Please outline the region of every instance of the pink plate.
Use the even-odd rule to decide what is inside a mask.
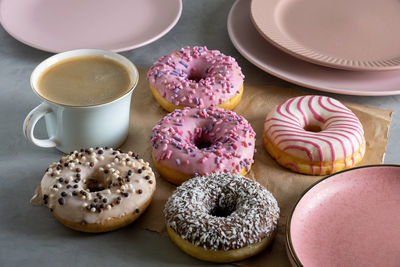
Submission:
[[[121,0],[115,1],[103,0],[0,0],[0,21],[5,30],[16,39],[26,44],[39,49],[55,53],[82,48],[92,48],[116,51],[117,52],[124,51],[143,46],[156,40],[166,34],[177,22],[181,14],[182,8],[182,0]]]
[[[370,96],[375,95],[393,95],[400,94],[400,71],[384,71],[370,72],[348,71],[329,68],[309,63],[298,59],[283,52],[272,45],[261,36],[254,27],[250,18],[250,1],[246,0],[237,0],[229,13],[227,25],[230,38],[237,50],[249,61],[261,69],[273,75],[290,82],[303,86],[323,91],[341,94]]]
[[[376,165],[374,166],[365,166],[344,171],[327,177],[314,185],[306,191],[293,210],[286,227],[288,253],[293,265],[316,266],[400,266],[400,165]]]
[[[273,44],[286,52],[302,59],[313,63],[336,68],[352,70],[387,70],[400,68],[400,36],[397,29],[400,24],[400,5],[399,0],[272,0],[251,0],[251,16],[256,29],[268,40]]]

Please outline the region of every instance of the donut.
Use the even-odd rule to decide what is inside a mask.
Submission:
[[[216,262],[229,262],[241,260],[259,253],[270,243],[274,236],[280,211],[277,201],[269,191],[256,182],[239,175],[218,173],[203,177],[196,177],[185,182],[177,188],[168,200],[164,209],[167,231],[172,241],[181,249],[188,254],[202,260]]]
[[[153,128],[153,134],[151,138],[153,160],[157,169],[164,178],[173,184],[178,185],[194,176],[210,174],[216,172],[227,172],[238,173],[244,175],[249,171],[253,162],[253,158],[255,147],[255,133],[246,119],[232,111],[212,106],[208,108],[185,108],[182,110],[178,109],[162,118]]]
[[[32,205],[45,205],[62,224],[74,230],[93,233],[110,231],[124,226],[132,222],[142,214],[150,203],[156,188],[156,181],[154,175],[149,165],[132,152],[125,153],[109,148],[90,148],[85,150],[75,151],[68,155],[62,157],[59,161],[50,165],[46,172],[31,201]]]
[[[205,47],[186,47],[174,52],[169,55],[161,57],[149,70],[147,74],[150,90],[155,98],[163,108],[169,112],[186,107],[208,107],[212,105],[231,110],[239,103],[243,93],[243,81],[244,77],[238,64],[234,58],[227,56],[216,50],[209,50]]]
[[[263,142],[266,149],[270,154],[281,165],[293,171],[305,174],[318,175],[330,174],[344,169],[353,167],[361,161],[364,155],[366,147],[363,128],[361,123],[354,113],[340,102],[332,98],[323,96],[310,95],[291,98],[278,106],[267,115],[264,125],[263,138]]]

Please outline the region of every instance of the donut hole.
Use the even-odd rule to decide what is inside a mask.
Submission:
[[[198,82],[203,78],[203,75],[201,73],[194,71],[190,71],[188,77],[188,79],[193,81]]]
[[[195,146],[200,149],[205,149],[210,147],[211,145],[212,147],[212,142],[206,138],[197,138],[195,141]]]
[[[312,124],[308,124],[310,125],[306,125],[304,128],[305,131],[314,132],[321,132],[322,130],[322,128],[318,125]]]
[[[104,190],[107,188],[108,188],[109,182],[108,184],[104,176],[105,175],[95,175],[97,176],[93,176],[86,179],[85,189],[90,191],[91,192],[96,192]]]
[[[209,212],[210,215],[217,217],[227,217],[233,213],[236,209],[236,202],[233,200],[235,199],[232,194],[228,194],[230,195],[220,195],[212,206]]]
[[[233,213],[234,209],[230,207],[224,207],[216,206],[215,208],[211,210],[210,215],[217,217],[227,217]]]
[[[196,135],[194,139],[194,144],[197,148],[202,149],[206,149],[212,146],[213,144],[212,140],[211,142],[211,138],[206,132],[206,130],[202,129],[201,132]]]
[[[195,65],[195,67],[192,67],[188,72],[187,79],[197,82],[198,82],[203,79],[205,79],[208,73],[208,68],[202,64],[198,65]]]

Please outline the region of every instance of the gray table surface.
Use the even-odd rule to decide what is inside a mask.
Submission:
[[[119,266],[204,265],[213,265],[196,260],[185,254],[172,244],[167,237],[141,229],[134,224],[123,229],[106,234],[92,235],[79,233],[68,229],[57,222],[47,209],[32,207],[29,201],[47,166],[60,157],[61,153],[54,149],[37,148],[23,137],[22,124],[27,113],[41,102],[30,89],[29,78],[32,71],[37,64],[52,54],[34,49],[15,40],[0,27],[0,192],[0,266]],[[264,85],[275,85],[292,88],[296,90],[308,90],[310,94],[321,94],[335,97],[340,100],[389,109],[396,111],[391,127],[385,163],[399,163],[400,149],[398,136],[400,132],[400,120],[398,116],[400,96],[364,97],[329,94],[303,88],[278,79],[260,70],[251,64],[236,51],[229,38],[226,26],[227,15],[234,1],[199,0],[195,1],[183,1],[184,6],[182,15],[177,25],[166,35],[153,43],[141,48],[122,53],[137,65],[149,67],[161,56],[186,45],[205,45],[211,49],[217,49],[236,58],[242,68],[248,83]],[[45,138],[44,124],[40,123],[36,134]]]

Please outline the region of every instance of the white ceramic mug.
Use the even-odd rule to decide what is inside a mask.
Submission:
[[[92,49],[79,49],[57,54],[45,60],[36,67],[31,76],[31,86],[33,90],[41,99],[42,103],[30,112],[25,119],[23,126],[23,130],[26,138],[34,144],[40,147],[55,147],[61,151],[66,153],[84,148],[101,146],[118,147],[123,143],[128,134],[129,123],[130,105],[132,93],[137,84],[139,76],[136,66],[126,58],[118,54],[108,51]],[[117,61],[125,66],[129,73],[131,80],[130,90],[122,96],[114,100],[104,104],[83,106],[70,106],[58,104],[46,99],[38,93],[38,79],[41,73],[52,65],[60,61],[68,58],[88,55],[103,56]],[[37,139],[34,135],[34,128],[36,124],[44,116],[49,139]]]

